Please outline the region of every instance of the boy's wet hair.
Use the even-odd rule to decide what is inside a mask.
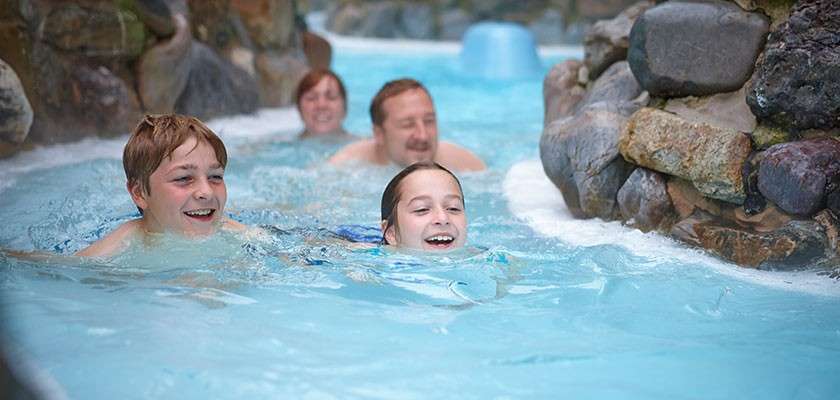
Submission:
[[[315,68],[309,71],[300,81],[296,89],[295,98],[297,108],[300,109],[302,97],[307,92],[317,85],[320,81],[326,77],[332,77],[337,83],[341,97],[344,102],[344,109],[347,110],[347,100],[345,87],[341,79],[332,71],[328,69]]]
[[[459,180],[451,171],[435,162],[429,161],[420,161],[412,164],[405,168],[392,178],[384,190],[381,201],[381,221],[387,221],[385,229],[382,230],[382,243],[392,245],[394,243],[389,243],[385,237],[384,232],[398,224],[396,207],[400,200],[401,196],[400,186],[404,179],[416,171],[425,170],[440,170],[445,172],[451,176],[456,183],[463,202],[463,191]]]
[[[374,97],[371,102],[369,111],[373,125],[382,126],[387,116],[384,109],[383,105],[386,100],[390,98],[401,94],[409,90],[418,89],[423,90],[431,99],[431,96],[428,91],[419,81],[409,78],[404,78],[393,80],[386,83],[377,93]]]
[[[196,138],[196,147],[200,143],[206,143],[211,146],[219,163],[225,169],[227,161],[226,149],[220,138],[202,122],[198,118],[176,114],[162,114],[160,115],[146,115],[135,128],[124,149],[123,158],[123,164],[129,188],[138,183],[146,194],[150,193],[149,178],[162,162],[165,157],[170,157],[174,150],[191,138]]]

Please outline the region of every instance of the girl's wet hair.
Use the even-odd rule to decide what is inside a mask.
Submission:
[[[394,245],[390,242],[389,244],[384,234],[390,227],[398,225],[396,207],[399,202],[401,197],[400,186],[403,180],[414,172],[422,170],[440,170],[445,172],[451,176],[456,183],[463,199],[463,191],[459,180],[452,172],[439,164],[431,161],[423,161],[412,164],[405,168],[392,178],[384,190],[381,201],[381,221],[387,221],[385,229],[382,230],[383,235],[382,242],[384,244]]]

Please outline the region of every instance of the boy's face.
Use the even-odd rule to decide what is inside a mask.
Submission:
[[[400,184],[400,200],[396,207],[397,217],[396,226],[388,227],[384,233],[389,243],[402,247],[431,251],[449,250],[462,247],[466,241],[467,231],[467,221],[462,194],[455,180],[446,171],[436,170],[419,170],[406,177]]]
[[[137,206],[143,209],[143,219],[147,230],[154,232],[172,232],[190,236],[213,234],[222,219],[226,196],[226,188],[224,180],[224,169],[218,161],[212,148],[207,142],[197,142],[195,138],[190,138],[173,151],[170,157],[164,158],[149,178],[150,194],[144,191],[141,184],[137,183],[129,188],[132,198]]]
[[[438,145],[436,115],[433,103],[426,91],[418,88],[409,90],[387,99],[381,104],[386,117],[381,126],[374,124],[374,139],[378,145],[383,146],[390,160],[398,165],[406,166],[419,161],[430,161],[434,159]]]

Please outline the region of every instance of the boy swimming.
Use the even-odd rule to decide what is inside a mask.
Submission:
[[[137,126],[126,144],[123,155],[123,164],[127,180],[126,187],[133,201],[140,211],[141,217],[123,224],[100,240],[75,254],[87,257],[107,257],[123,251],[132,243],[147,239],[151,233],[173,233],[189,237],[199,237],[211,235],[220,229],[242,231],[245,226],[226,217],[223,212],[227,196],[224,175],[227,159],[226,149],[220,138],[196,118],[174,114],[147,115]]]
[[[467,233],[467,221],[465,210],[463,193],[460,183],[453,173],[435,162],[426,161],[412,164],[404,169],[391,180],[384,191],[381,202],[381,228],[385,244],[414,249],[434,251],[450,250],[462,247],[466,243]]]

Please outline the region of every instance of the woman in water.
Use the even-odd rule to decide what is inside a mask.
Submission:
[[[304,130],[299,137],[303,138],[329,136],[346,137],[350,136],[341,125],[346,115],[346,93],[343,83],[335,73],[327,69],[313,69],[303,77],[298,85],[295,95],[297,107],[304,124]]]
[[[462,188],[456,176],[445,168],[435,162],[419,162],[406,167],[391,180],[384,191],[381,202],[381,228],[384,243],[392,246],[431,251],[451,250],[464,246],[467,236],[467,222]]]

